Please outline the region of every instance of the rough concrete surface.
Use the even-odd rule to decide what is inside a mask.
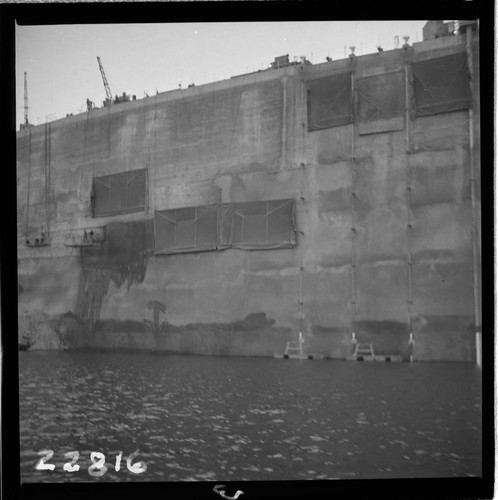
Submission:
[[[349,70],[349,60],[315,65],[295,65],[111,106],[17,132],[19,295],[19,341],[43,349],[69,348],[140,349],[235,355],[266,355],[280,352],[303,331],[306,351],[341,359],[351,355],[353,330],[360,342],[372,343],[377,353],[409,356],[410,326],[415,337],[414,359],[475,361],[475,325],[472,242],[473,221],[470,190],[470,155],[479,179],[479,130],[476,124],[474,152],[469,150],[468,115],[466,110],[416,118],[412,112],[408,124],[402,114],[393,130],[359,135],[358,124],[308,132],[306,79]],[[154,211],[211,204],[293,198],[296,204],[297,246],[291,249],[248,251],[234,249],[176,255],[154,255]],[[142,168],[148,172],[144,211],[120,216],[92,218],[92,178]],[[356,58],[355,78],[404,70],[403,49]],[[72,232],[101,228],[106,238],[100,247],[65,247]],[[464,36],[442,41],[446,53],[465,52]],[[25,239],[37,237],[44,231],[50,233],[50,246],[26,246]],[[479,117],[479,92],[475,88],[472,101],[476,123]],[[414,51],[419,58],[425,55],[423,41]]]

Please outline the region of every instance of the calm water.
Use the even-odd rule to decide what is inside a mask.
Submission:
[[[24,482],[97,481],[175,481],[280,480],[305,479],[481,476],[481,373],[475,366],[464,364],[421,364],[359,363],[343,361],[313,361],[142,354],[42,353],[20,353],[20,395],[21,473]],[[104,453],[107,472],[100,478],[89,476],[90,452]],[[55,465],[55,471],[36,470],[39,450],[52,449],[55,455],[47,462]],[[78,450],[80,471],[63,471],[64,453]],[[139,454],[131,459],[131,465],[142,460],[147,466],[145,473],[137,474],[127,470],[126,457],[137,450]],[[115,471],[116,455],[122,451],[121,470]]]

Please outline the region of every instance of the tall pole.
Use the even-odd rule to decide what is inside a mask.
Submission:
[[[354,103],[355,81],[354,75],[355,65],[355,58],[354,51],[355,47],[350,47],[351,51],[350,58],[350,82],[352,123],[351,126],[351,152],[350,156],[351,166],[351,197],[350,201],[351,205],[351,240],[352,244],[351,249],[351,334],[351,342],[354,349],[357,342],[356,335],[357,294],[356,271],[356,242],[357,234],[355,215],[355,205],[356,194],[355,190],[356,176],[355,141],[355,116]]]
[[[24,123],[26,126],[29,125],[28,112],[28,99],[27,78],[27,74],[28,73],[24,72]]]
[[[472,44],[472,26],[469,26],[466,32],[466,43],[469,82],[470,88],[469,119],[469,159],[471,190],[472,222],[472,241],[473,263],[473,287],[475,330],[476,363],[480,368],[482,361],[482,337],[480,321],[479,292],[479,267],[478,263],[479,259],[478,240],[479,237],[476,204],[476,183],[474,159],[474,125],[473,96],[474,84]]]
[[[410,112],[411,108],[410,95],[409,66],[409,51],[408,38],[403,46],[404,54],[405,101],[405,141],[406,173],[406,193],[407,215],[407,254],[408,288],[408,320],[409,338],[408,342],[410,349],[410,362],[413,362],[414,357],[413,353],[414,349],[413,318],[413,271],[412,248],[412,224],[411,213],[412,191],[412,185],[410,165],[410,153],[411,149],[410,138]]]

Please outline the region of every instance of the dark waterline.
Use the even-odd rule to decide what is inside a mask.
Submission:
[[[19,356],[20,386],[21,473],[23,482],[114,481],[199,481],[399,478],[480,476],[482,471],[481,448],[481,371],[473,365],[454,363],[426,363],[400,364],[169,355],[101,353],[21,352]],[[90,452],[104,452],[107,471],[100,479],[89,475]],[[34,468],[39,459],[38,451],[52,449],[55,471],[39,471]],[[79,472],[63,472],[64,452],[79,451]],[[127,470],[126,457],[137,449],[140,453],[131,462],[144,461],[148,467],[144,473],[136,474]],[[124,452],[120,471],[113,468],[119,451]]]

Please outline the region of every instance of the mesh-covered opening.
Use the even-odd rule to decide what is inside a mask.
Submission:
[[[413,66],[415,103],[417,116],[424,116],[459,110],[467,109],[469,104],[469,88],[467,68],[467,57],[465,52],[423,61],[415,62]]]
[[[344,125],[352,123],[351,80],[350,73],[343,73],[314,79],[308,82],[308,130],[312,131]]]
[[[155,211],[155,253],[176,253],[212,250],[216,249],[218,236],[217,223],[217,207],[213,205],[159,211]]]
[[[221,217],[220,246],[229,247],[249,250],[267,248],[288,248],[295,245],[295,208],[293,199],[282,200],[264,201],[236,203],[220,207]]]
[[[357,84],[359,103],[358,113],[360,122],[390,119],[399,116],[403,116],[405,104],[404,72],[391,73],[361,78],[357,79]]]
[[[247,202],[205,206],[156,211],[154,220],[155,228],[155,254],[167,254],[204,251],[219,249],[235,248],[248,250],[290,248],[295,245],[295,208],[293,199],[282,200]]]
[[[93,197],[92,204],[94,217],[101,217],[134,212],[145,210],[146,176],[146,169],[137,170],[98,177],[93,178]]]

